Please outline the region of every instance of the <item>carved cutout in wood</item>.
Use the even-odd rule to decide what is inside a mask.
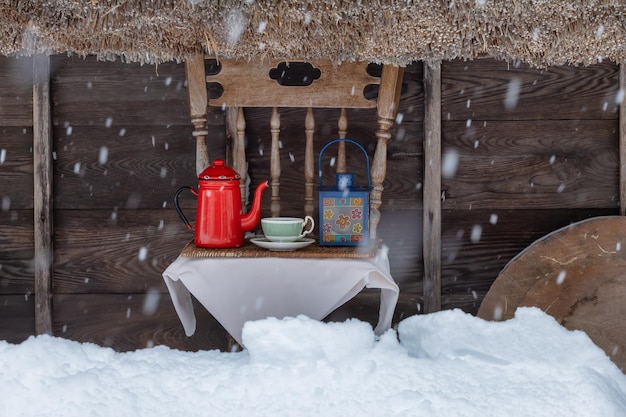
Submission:
[[[321,69],[314,67],[311,63],[305,62],[280,62],[276,68],[270,69],[269,74],[270,79],[275,80],[280,86],[300,86],[302,87],[311,85],[316,80],[320,78],[321,74]]]

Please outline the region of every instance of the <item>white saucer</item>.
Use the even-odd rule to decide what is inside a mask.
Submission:
[[[271,251],[291,251],[299,249],[306,247],[315,242],[315,239],[309,238],[303,238],[297,241],[291,242],[274,242],[263,237],[261,238],[251,238],[250,242],[260,247],[267,249]]]

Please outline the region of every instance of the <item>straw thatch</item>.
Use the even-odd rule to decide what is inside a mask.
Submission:
[[[28,55],[38,52],[86,55],[92,54],[104,59],[120,58],[126,61],[150,63],[184,59],[189,54],[204,51],[224,57],[249,59],[254,57],[311,59],[330,57],[337,61],[353,60],[404,65],[416,60],[492,57],[509,60],[521,60],[538,67],[564,64],[587,65],[603,60],[620,62],[626,57],[626,3],[622,0],[362,0],[356,1],[324,0],[0,0],[0,54],[9,56]]]

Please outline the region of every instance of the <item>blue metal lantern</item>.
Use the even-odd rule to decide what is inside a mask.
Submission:
[[[369,158],[364,148],[354,140],[341,138],[334,140],[326,144],[320,152],[318,160],[319,184],[319,222],[320,246],[358,246],[367,245],[369,236],[369,196],[371,187],[369,174],[370,170]],[[366,186],[355,186],[354,181],[355,175],[351,173],[337,173],[334,186],[323,187],[322,162],[322,155],[329,146],[339,142],[345,142],[356,145],[365,156],[368,182]]]

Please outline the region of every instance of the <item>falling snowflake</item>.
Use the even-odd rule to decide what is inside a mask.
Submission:
[[[514,109],[517,105],[519,99],[522,82],[520,78],[516,77],[509,82],[506,95],[504,102],[504,107],[508,110]]]
[[[108,147],[104,146],[103,145],[100,149],[99,154],[99,164],[102,165],[106,164],[108,160],[108,155],[109,151]]]
[[[452,178],[456,173],[458,168],[459,162],[459,152],[455,149],[449,149],[445,151],[443,156],[442,161],[441,173],[444,178]]]

